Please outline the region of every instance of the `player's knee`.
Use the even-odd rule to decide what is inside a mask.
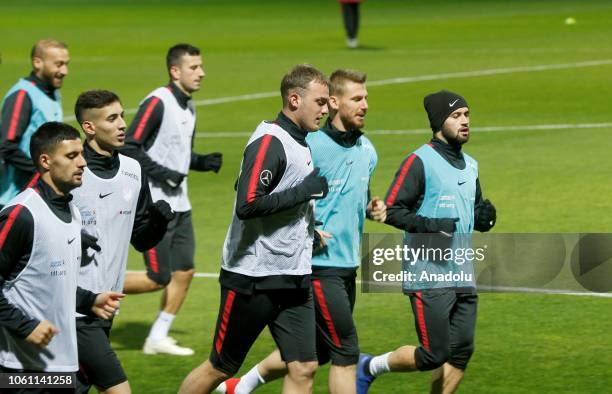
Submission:
[[[292,379],[297,380],[312,380],[316,372],[318,365],[318,361],[312,361],[308,362],[292,362],[288,364],[288,372]]]
[[[148,271],[147,276],[151,281],[150,285],[152,288],[152,290],[157,290],[163,288],[165,288],[170,282],[171,278],[171,274],[168,272],[163,272],[155,273],[149,272]]]
[[[451,355],[449,361],[450,364],[458,369],[465,370],[475,350],[473,341],[463,345],[454,350]]]
[[[447,348],[443,348],[426,350],[422,347],[418,347],[415,354],[417,369],[421,371],[427,371],[436,369],[440,367],[450,359],[450,350]]]
[[[339,367],[343,367],[355,365],[358,363],[360,354],[358,348],[354,350],[345,352],[337,352],[331,355],[331,365]]]
[[[174,279],[179,281],[183,283],[190,283],[195,274],[195,270],[196,269],[192,268],[191,269],[174,271],[173,276]]]

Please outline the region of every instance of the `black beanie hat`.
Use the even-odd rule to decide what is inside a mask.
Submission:
[[[428,95],[424,98],[424,107],[428,115],[431,129],[434,133],[441,130],[444,123],[451,113],[462,107],[468,107],[466,100],[461,96],[455,93],[446,90],[442,90]]]

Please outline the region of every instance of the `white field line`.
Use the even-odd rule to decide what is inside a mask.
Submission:
[[[477,127],[469,128],[473,132],[492,132],[515,131],[543,131],[552,130],[575,129],[585,129],[608,128],[612,128],[612,123],[581,123],[577,124],[552,124],[530,125],[497,126]],[[202,132],[196,133],[196,138],[242,138],[251,136],[252,132],[234,131],[236,132]],[[366,131],[366,135],[406,135],[431,134],[431,129],[412,129],[410,130],[378,130]]]
[[[612,298],[612,293],[575,292],[577,291],[554,289],[546,289],[536,288],[518,287],[496,286],[479,286],[478,289],[486,291],[509,292],[534,293],[543,294],[565,295],[580,296],[588,296],[606,298]],[[219,278],[219,273],[196,272],[193,277],[200,278],[212,278],[216,279]],[[128,270],[127,272],[146,272],[144,271],[132,271]],[[357,283],[361,283],[361,280],[357,280]]]
[[[446,79],[486,76],[494,75],[544,71],[590,67],[594,67],[612,64],[612,59],[602,59],[582,62],[552,64],[528,66],[498,68],[459,72],[434,74],[409,77],[401,77],[368,82],[367,86],[380,86]],[[195,106],[205,106],[275,97],[279,95],[278,91],[272,91],[270,92],[265,92],[224,97],[209,99],[197,100],[193,102]],[[138,108],[130,108],[125,110],[126,114],[135,114]],[[68,116],[63,119],[68,122],[75,120],[75,116]]]

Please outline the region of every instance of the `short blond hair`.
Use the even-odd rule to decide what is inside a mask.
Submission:
[[[329,84],[330,92],[330,96],[342,96],[345,92],[346,81],[351,81],[356,83],[365,84],[367,77],[367,73],[355,70],[345,69],[337,69],[331,74],[330,79],[330,86]]]
[[[283,106],[287,105],[289,95],[291,94],[294,89],[298,88],[303,89],[307,89],[309,83],[313,81],[328,86],[329,83],[325,75],[320,71],[311,65],[307,64],[300,64],[293,67],[282,79],[280,89],[283,102]]]
[[[32,48],[31,53],[31,59],[38,58],[42,58],[46,49],[53,48],[68,49],[68,47],[65,43],[58,40],[52,39],[42,39],[37,41]]]

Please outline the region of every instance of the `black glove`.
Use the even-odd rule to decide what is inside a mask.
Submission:
[[[475,222],[474,227],[477,231],[484,232],[488,231],[495,225],[496,221],[496,209],[492,203],[487,199],[477,208],[475,215]]]
[[[326,178],[318,175],[320,170],[317,166],[309,175],[305,177],[301,184],[297,185],[299,195],[306,199],[321,199],[326,197],[328,193],[328,184]]]
[[[170,170],[168,170],[168,174],[166,178],[166,183],[173,189],[175,189],[179,187],[183,180],[186,174],[182,174],[176,171]]]
[[[426,225],[427,232],[432,233],[438,233],[453,234],[456,230],[456,222],[459,221],[459,218],[428,218]]]
[[[217,174],[222,165],[222,161],[223,155],[219,152],[215,152],[210,154],[204,155],[197,155],[195,162],[191,164],[191,168],[197,171],[213,171]]]
[[[161,224],[165,225],[169,222],[174,218],[174,213],[169,205],[166,201],[162,200],[158,200],[150,206],[149,211],[149,216],[151,221],[156,224]]]
[[[93,236],[89,234],[83,230],[81,230],[81,247],[83,251],[87,250],[89,247],[97,252],[101,252],[101,247],[97,244],[98,238]]]

